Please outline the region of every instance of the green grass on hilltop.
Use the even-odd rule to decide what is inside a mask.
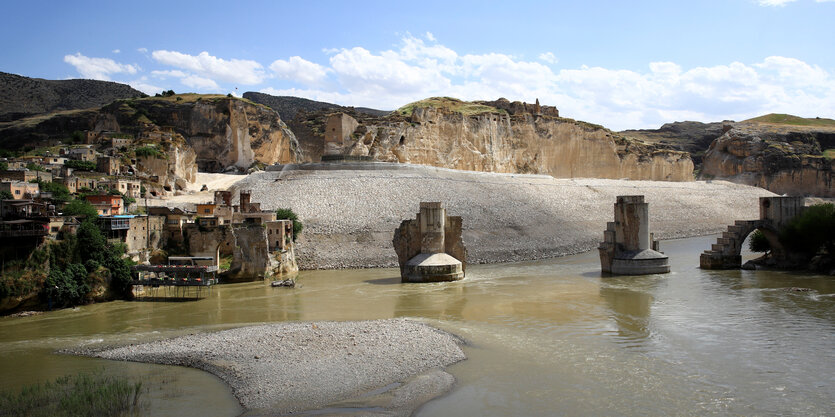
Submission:
[[[485,113],[497,113],[506,114],[506,111],[490,106],[463,101],[455,98],[447,97],[433,97],[408,104],[396,110],[396,113],[405,116],[410,116],[413,112],[415,108],[427,107],[436,108],[441,108],[466,115],[471,115]]]
[[[785,114],[775,114],[774,113],[746,120],[743,122],[749,122],[775,124],[793,125],[802,126],[812,126],[835,127],[835,120],[824,118],[806,118]]]

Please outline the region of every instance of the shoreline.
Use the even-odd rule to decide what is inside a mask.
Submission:
[[[340,409],[347,409],[372,415],[409,415],[426,402],[449,391],[456,380],[443,368],[466,359],[461,347],[464,343],[459,337],[419,321],[401,318],[365,321],[287,322],[241,327],[215,332],[196,334],[125,346],[109,347],[87,347],[63,350],[63,353],[107,359],[184,366],[203,370],[216,376],[226,383],[246,412],[270,415]]]

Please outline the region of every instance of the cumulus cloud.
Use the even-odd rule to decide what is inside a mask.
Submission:
[[[262,65],[255,61],[235,59],[227,60],[213,56],[204,51],[195,56],[175,51],[155,50],[151,55],[158,63],[189,71],[202,80],[211,80],[215,82],[220,81],[244,85],[254,85],[259,84],[264,80],[265,76]]]
[[[552,53],[542,53],[535,62],[500,53],[468,54],[462,55],[427,36],[423,40],[407,34],[396,49],[372,51],[359,46],[332,51],[327,65],[319,65],[297,57],[278,61],[274,71],[288,74],[286,79],[297,79],[300,85],[282,89],[266,88],[263,92],[280,95],[296,95],[324,101],[392,110],[409,102],[437,95],[452,96],[467,100],[505,98],[532,102],[538,97],[543,104],[555,105],[568,117],[599,123],[614,129],[657,127],[666,122],[681,120],[713,121],[727,119],[740,120],[771,112],[782,112],[810,116],[835,114],[835,78],[823,68],[794,58],[774,56],[752,63],[733,62],[716,66],[684,68],[675,62],[650,62],[643,71],[598,67],[588,67],[553,69]],[[306,65],[315,69],[317,84],[298,78],[297,69]],[[333,80],[329,88],[322,88],[322,77]]]
[[[276,60],[269,67],[275,74],[281,78],[299,82],[306,85],[312,86],[321,84],[326,79],[328,70],[323,66],[304,59],[298,56],[294,56],[286,60]]]
[[[558,60],[555,55],[551,52],[543,52],[545,53],[541,53],[538,57],[541,61],[546,62],[550,64],[555,64],[559,61]]]
[[[124,64],[118,63],[111,59],[107,58],[99,58],[83,56],[80,52],[73,55],[68,55],[64,56],[64,62],[74,66],[82,77],[97,80],[110,80],[112,74],[126,73],[124,74],[135,74],[139,71],[139,67],[135,65]]]

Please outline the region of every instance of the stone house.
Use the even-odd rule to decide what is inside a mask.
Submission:
[[[113,179],[106,181],[100,182],[99,185],[107,188],[116,190],[128,197],[135,198],[141,198],[141,181],[137,180],[119,179]]]
[[[124,202],[121,196],[107,195],[90,195],[85,197],[87,201],[91,203],[99,211],[99,215],[118,215],[123,213],[124,207]]]
[[[287,250],[292,241],[293,235],[293,222],[290,220],[274,220],[265,222],[269,248],[270,251],[282,251]]]
[[[14,200],[29,199],[36,197],[39,193],[39,186],[37,183],[33,183],[18,181],[2,181],[0,184],[0,191],[8,191]]]
[[[119,158],[108,156],[101,156],[97,158],[97,166],[96,171],[103,173],[110,176],[118,175],[120,171],[121,165]]]
[[[20,170],[8,170],[0,171],[0,179],[4,180],[8,180],[26,182],[36,181],[37,180],[45,182],[52,182],[53,177],[51,172],[47,172],[30,170],[26,169]]]
[[[96,162],[96,151],[89,145],[86,146],[73,148],[69,149],[68,154],[69,158],[74,160],[78,160],[92,162]]]

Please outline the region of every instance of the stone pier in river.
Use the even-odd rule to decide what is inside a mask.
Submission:
[[[466,253],[462,238],[462,218],[457,216],[446,216],[445,210],[440,202],[420,202],[420,211],[415,220],[404,220],[395,232],[392,243],[398,256],[402,282],[425,282],[454,281],[464,278]]]
[[[599,249],[602,271],[608,273],[619,275],[638,275],[664,273],[670,272],[670,267],[667,256],[662,253],[658,252],[658,241],[653,240],[649,231],[648,203],[644,203],[644,195],[618,196],[614,209],[614,222],[607,222],[607,228],[604,232],[604,241],[600,243]]]

